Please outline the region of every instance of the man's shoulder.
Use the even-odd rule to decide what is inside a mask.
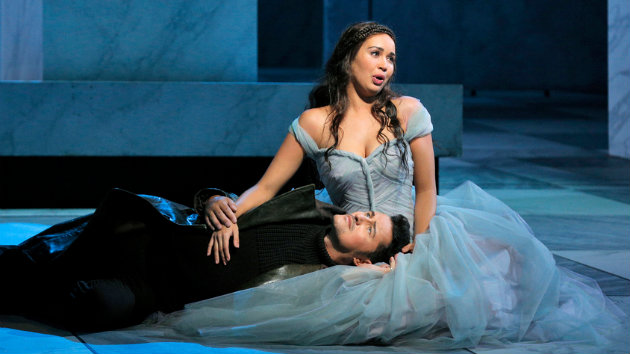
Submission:
[[[316,221],[326,221],[326,213],[330,210],[326,207],[319,207],[314,194],[315,189],[314,185],[306,185],[292,190],[275,197],[259,206],[242,215],[239,219],[239,229],[270,223],[275,223],[290,222],[296,220],[304,220],[308,219]]]

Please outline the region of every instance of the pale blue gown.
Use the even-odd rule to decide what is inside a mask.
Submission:
[[[413,190],[413,169],[414,165],[409,146],[410,140],[430,134],[433,129],[430,116],[427,110],[423,107],[417,111],[409,119],[403,142],[407,149],[407,153],[405,158],[408,168],[404,168],[402,156],[394,140],[387,144],[381,144],[365,158],[354,153],[342,150],[332,150],[329,154],[329,163],[325,161],[326,148],[319,148],[315,142],[299,124],[299,118],[295,119],[291,125],[290,130],[304,149],[306,155],[315,161],[321,180],[326,187],[322,194],[317,196],[321,200],[331,202],[350,212],[361,211],[377,211],[390,215],[401,214],[408,219],[413,231],[415,194]],[[383,148],[388,150],[383,154]]]
[[[185,310],[168,315],[158,323],[138,329],[148,336],[182,338],[207,344],[272,343],[308,345],[334,345],[375,341],[403,347],[434,349],[470,347],[483,343],[491,344],[524,341],[587,343],[596,353],[628,344],[615,337],[627,322],[625,315],[605,297],[594,281],[556,266],[550,251],[534,237],[531,229],[517,213],[469,181],[443,196],[437,196],[437,209],[427,232],[415,236],[416,245],[412,254],[399,254],[396,269],[388,274],[350,266],[336,266],[302,276],[188,305]],[[295,120],[290,128],[308,155],[315,160],[332,201],[350,211],[371,209],[391,214],[402,214],[413,220],[412,174],[404,172],[396,158],[388,157],[387,166],[380,147],[366,158],[342,151],[334,151],[330,157],[332,171],[323,160],[323,153]],[[409,120],[405,141],[431,133],[430,114],[423,108]],[[389,153],[398,156],[398,149],[390,143]],[[414,162],[408,157],[410,171]]]

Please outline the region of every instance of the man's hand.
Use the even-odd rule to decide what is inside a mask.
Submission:
[[[229,198],[222,196],[214,196],[209,198],[205,205],[204,212],[204,221],[212,231],[221,230],[224,226],[229,227],[237,222],[236,214],[237,207],[234,201]]]
[[[230,237],[233,237],[233,241],[234,247],[239,248],[239,232],[237,224],[235,223],[229,227],[225,227],[212,233],[208,247],[207,256],[210,256],[214,252],[215,263],[218,264],[220,260],[221,260],[225,266],[230,259],[229,246]]]

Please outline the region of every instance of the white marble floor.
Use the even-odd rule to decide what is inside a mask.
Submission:
[[[605,294],[630,314],[630,161],[607,155],[607,112],[606,97],[572,93],[552,92],[549,98],[538,92],[481,92],[473,97],[464,97],[464,153],[462,157],[442,159],[440,163],[440,186],[442,194],[466,180],[471,180],[519,212],[530,225],[541,241],[551,249],[559,265],[596,279]],[[400,348],[363,346],[343,347],[319,347],[267,346],[211,348],[192,343],[174,343],[159,341],[149,343],[125,344],[131,340],[109,335],[79,336],[17,317],[0,316],[0,352],[21,353],[121,353],[137,352],[236,353],[274,352],[283,353],[328,353],[359,352],[382,353],[403,352]],[[42,227],[35,224],[50,224],[84,214],[90,210],[0,210],[0,243],[13,243],[24,234],[2,233],[13,227],[8,223],[36,223],[29,226],[33,232]],[[448,353],[570,353],[597,352],[596,348],[590,348],[553,343],[543,344],[520,344],[502,348],[480,347],[457,350]],[[413,353],[421,353],[423,348],[416,348]],[[629,347],[620,352],[630,352]]]

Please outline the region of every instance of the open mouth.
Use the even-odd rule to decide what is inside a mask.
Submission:
[[[385,76],[383,75],[373,75],[372,78],[373,83],[377,85],[382,85],[385,79]]]

